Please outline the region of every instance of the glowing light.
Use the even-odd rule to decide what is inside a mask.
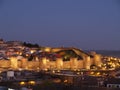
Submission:
[[[60,72],[60,70],[57,70],[57,72]]]
[[[16,69],[17,67],[18,69],[18,61],[16,57],[12,57],[10,58],[11,66],[11,67]]]
[[[89,73],[93,75],[95,73],[93,72]]]
[[[69,80],[64,80],[64,83],[67,83],[68,81]]]
[[[77,75],[81,74],[79,73],[81,72],[77,72]]]
[[[36,83],[35,81],[29,81],[28,84],[33,85],[37,84]]]
[[[96,75],[100,75],[100,72],[97,72]]]
[[[53,73],[55,73],[54,69],[52,72]]]
[[[31,54],[34,53],[34,50],[31,50],[30,52]]]
[[[25,85],[25,82],[21,81],[23,82],[20,82],[20,85]]]
[[[48,71],[47,67],[45,70],[44,68],[44,71]]]
[[[46,47],[44,51],[49,52],[50,52],[51,48],[47,47]]]

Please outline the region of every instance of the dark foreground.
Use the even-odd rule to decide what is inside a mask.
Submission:
[[[29,88],[26,90],[120,90],[120,88],[116,88],[112,87],[114,88],[99,87],[93,87],[83,86],[69,85],[61,84],[59,83],[55,84],[57,83],[45,82],[44,83],[37,85],[29,85],[23,86],[25,85],[22,86],[18,84],[17,85],[17,81],[16,83],[6,82],[2,82],[1,84],[0,82],[0,86],[8,87],[7,89],[0,89],[1,90],[9,90],[8,88],[13,88],[11,89],[18,90],[24,90],[20,88],[24,87]]]

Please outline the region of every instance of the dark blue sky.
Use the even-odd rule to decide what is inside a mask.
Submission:
[[[54,47],[63,46],[74,46],[83,49],[97,49],[116,50],[120,50],[120,1],[118,0],[0,0],[0,37],[7,41],[10,40],[17,40],[29,42],[33,43],[37,43],[43,46],[50,46]]]

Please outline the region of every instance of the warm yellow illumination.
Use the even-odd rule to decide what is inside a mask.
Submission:
[[[63,67],[63,62],[62,58],[57,58],[56,61],[56,65],[57,69],[62,69]]]
[[[43,51],[50,52],[51,48],[47,47],[44,49],[45,50]]]
[[[53,73],[55,73],[54,69],[52,72]]]
[[[26,58],[23,58],[21,61],[21,67],[25,69],[29,69],[27,68],[28,64],[27,62],[28,62]]]
[[[91,61],[89,56],[87,56],[85,62],[84,61],[85,67],[84,65],[85,69],[90,69]]]
[[[75,72],[78,67],[78,62],[77,58],[70,58],[70,65],[71,69],[75,69]]]
[[[62,82],[61,81],[60,79],[56,79],[54,80],[53,81],[53,82],[58,83]]]
[[[81,74],[79,73],[81,72],[77,72],[77,75]]]
[[[45,66],[47,63],[47,59],[45,58],[43,58],[42,61]]]
[[[19,55],[22,55],[22,52],[20,52]]]
[[[28,84],[33,85],[37,84],[36,83],[35,81],[29,81]]]
[[[30,55],[26,54],[26,58],[27,57]]]
[[[64,83],[67,83],[68,81],[69,80],[64,80]]]
[[[97,72],[96,75],[100,75],[100,72]]]
[[[25,85],[25,82],[21,81],[23,82],[20,82],[20,85]]]
[[[22,71],[22,68],[18,68],[19,71]]]
[[[10,58],[11,68],[17,69],[15,68],[18,68],[18,61],[16,57],[12,57]]]
[[[57,72],[60,72],[60,70],[57,70]]]
[[[31,50],[30,52],[31,54],[34,53],[34,50]]]
[[[45,70],[44,68],[44,71],[48,71],[47,67]]]
[[[95,73],[93,72],[89,73],[93,75]]]

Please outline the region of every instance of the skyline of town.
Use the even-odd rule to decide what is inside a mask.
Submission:
[[[73,47],[59,47],[55,48],[51,47],[39,47],[38,45],[19,41],[5,41],[2,39],[0,39],[0,81],[0,85],[6,87],[8,84],[8,87],[17,88],[23,88],[21,87],[31,88],[34,90],[40,90],[38,89],[34,89],[32,88],[36,87],[40,88],[41,84],[46,83],[45,80],[47,80],[47,82],[52,82],[51,85],[57,84],[61,87],[61,83],[64,86],[68,85],[69,87],[73,86],[77,88],[79,88],[84,87],[80,85],[83,85],[86,89],[86,87],[90,88],[91,86],[97,89],[94,90],[102,89],[99,87],[105,88],[109,88],[114,86],[114,87],[118,89],[120,88],[119,84],[120,66],[120,57],[111,56],[107,56],[94,52],[96,51],[91,51],[88,53],[80,49]],[[47,88],[46,84],[44,87]],[[9,86],[8,83],[11,82]],[[1,83],[5,83],[4,85]],[[88,83],[83,83],[86,82]],[[52,88],[51,86],[49,87]],[[45,90],[47,89],[42,89]]]
[[[107,52],[112,51],[120,51],[120,49],[115,50],[117,49],[84,49],[79,47],[73,46],[66,46],[62,45],[56,46],[45,46],[40,44],[36,42],[34,43],[29,41],[19,40],[15,39],[11,40],[13,39],[9,40],[5,40],[4,38],[0,37],[0,40],[3,40],[5,42],[11,42],[12,40],[12,42],[16,41],[20,42],[24,44],[24,43],[29,45],[33,45],[34,47],[34,45],[38,47],[39,46],[40,47],[44,47],[57,48],[61,47],[66,48],[71,47],[69,48],[75,47],[73,48],[78,48],[82,50],[89,51],[97,51],[100,52],[98,51],[102,52],[106,51],[104,52],[109,51]],[[113,52],[113,54],[114,54],[114,53]]]
[[[51,68],[52,67],[56,68],[56,67],[60,69],[68,69],[81,68],[90,69],[92,65],[96,65],[99,69],[110,69],[117,68],[119,65],[119,57],[114,56],[110,55],[106,56],[99,53],[97,53],[94,51],[92,51],[86,52],[78,48],[72,47],[59,47],[55,48],[51,47],[40,47],[36,44],[32,44],[19,41],[6,41],[6,42],[2,39],[0,39],[0,66],[2,67],[6,67],[10,68],[11,67],[17,69],[15,68],[21,67],[25,69],[25,67],[29,68],[33,67],[36,68],[40,66],[41,69]],[[25,62],[26,64],[24,68],[24,66]],[[29,64],[27,67],[27,63],[29,63]],[[110,63],[109,61],[110,59],[111,61]],[[106,60],[108,60],[108,62],[107,62]],[[36,64],[35,66],[33,65]],[[106,64],[108,63],[108,65]],[[116,62],[116,66],[115,64]],[[104,65],[105,63],[105,67]],[[42,64],[39,64],[40,63]]]

